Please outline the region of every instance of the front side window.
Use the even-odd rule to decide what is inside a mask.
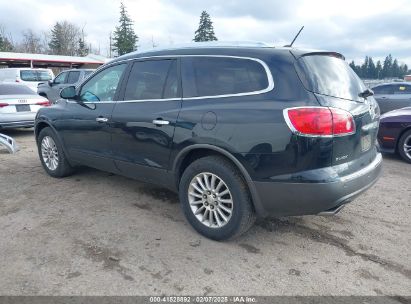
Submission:
[[[144,100],[161,99],[178,98],[178,88],[177,65],[176,60],[153,60],[151,61],[138,61],[134,63],[126,86],[124,100]]]
[[[373,90],[375,94],[387,95],[388,94],[393,94],[393,86],[389,85],[381,85],[383,86],[378,86],[373,88],[372,90]]]
[[[80,100],[86,102],[113,101],[122,75],[126,67],[126,64],[120,64],[107,68],[90,78],[81,89],[80,96]]]
[[[219,95],[231,95],[254,92],[264,90],[269,87],[269,81],[263,65],[255,60],[238,58],[214,57],[191,57],[183,59],[183,69],[184,97],[216,96]]]
[[[68,73],[67,72],[63,72],[61,73],[54,79],[54,83],[57,84],[61,84],[65,83],[66,78]]]
[[[69,72],[67,79],[67,83],[70,84],[74,84],[78,82],[80,75],[80,71],[71,71],[73,72]]]

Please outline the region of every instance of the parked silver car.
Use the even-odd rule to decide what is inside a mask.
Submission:
[[[91,74],[95,70],[91,69],[73,69],[71,70],[66,70],[57,75],[54,80],[44,83],[40,83],[37,88],[37,93],[42,96],[46,97],[49,100],[54,103],[60,98],[60,91],[64,88],[70,86],[75,86],[81,82]]]
[[[36,93],[26,86],[22,84],[0,84],[0,129],[7,128],[28,127],[32,127],[34,124],[35,117],[38,110],[43,107],[51,105],[49,101]]]
[[[372,88],[374,92],[374,96],[378,103],[380,108],[381,113],[383,113],[402,108],[411,106],[411,83],[407,82],[396,82],[390,83],[381,84]]]

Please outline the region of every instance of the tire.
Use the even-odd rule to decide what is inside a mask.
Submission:
[[[406,162],[411,163],[411,130],[408,130],[401,136],[398,142],[397,150],[400,155]],[[404,150],[408,149],[407,152]]]
[[[234,238],[242,234],[252,227],[256,219],[255,213],[247,185],[238,169],[230,162],[223,157],[217,156],[208,156],[197,160],[190,164],[185,170],[180,180],[179,189],[179,196],[183,211],[188,221],[196,231],[208,238],[219,241]],[[202,183],[198,183],[198,177]],[[228,209],[232,213],[227,213]],[[231,205],[229,202],[231,198]],[[222,181],[223,185],[219,182]]]
[[[67,176],[73,173],[73,169],[68,162],[60,141],[54,131],[50,127],[46,127],[40,131],[37,141],[38,151],[39,157],[41,161],[43,167],[46,172],[52,177],[59,178]],[[45,152],[49,157],[47,162],[47,156],[42,154]],[[50,161],[50,157],[51,157],[53,161]]]

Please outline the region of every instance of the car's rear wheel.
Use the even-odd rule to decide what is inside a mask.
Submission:
[[[409,163],[411,163],[411,130],[408,130],[403,134],[399,140],[398,145],[398,151],[400,155],[403,159]]]
[[[224,158],[219,156],[208,156],[195,161],[188,166],[181,177],[179,188],[179,195],[183,210],[187,219],[190,223],[198,232],[207,237],[216,240],[226,240],[237,236],[245,232],[252,226],[255,221],[255,214],[247,186],[241,174],[234,165]]]
[[[63,177],[69,175],[73,172],[73,169],[68,162],[64,152],[61,144],[58,138],[54,132],[50,127],[46,127],[40,131],[37,141],[38,151],[41,162],[43,167],[48,174],[53,177]]]

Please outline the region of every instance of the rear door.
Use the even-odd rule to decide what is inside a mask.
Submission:
[[[374,97],[378,103],[379,105],[381,114],[382,114],[389,111],[392,107],[391,102],[394,92],[394,86],[390,84],[386,84],[388,85],[381,85],[374,88],[373,89],[374,93]]]
[[[393,89],[393,94],[389,100],[387,100],[386,105],[387,111],[391,111],[393,110],[411,106],[411,85],[405,84],[394,84],[392,85]]]
[[[333,138],[333,159],[332,164],[336,165],[352,161],[360,158],[364,160],[360,165],[363,166],[373,160],[377,152],[375,146],[378,129],[379,117],[379,108],[373,96],[367,98],[363,98],[358,95],[367,88],[345,61],[341,55],[333,53],[314,53],[304,55],[297,60],[296,68],[304,86],[315,94],[319,102],[322,106],[333,107],[345,110],[351,113],[354,119],[356,126],[356,131],[354,134]]]
[[[164,173],[169,169],[169,159],[174,133],[175,126],[181,106],[181,92],[179,76],[179,59],[163,59],[151,60],[137,60],[133,64],[124,89],[123,100],[116,103],[112,116],[112,127],[113,131],[112,148],[117,168],[125,175],[147,181],[161,182],[158,177],[165,177]]]

